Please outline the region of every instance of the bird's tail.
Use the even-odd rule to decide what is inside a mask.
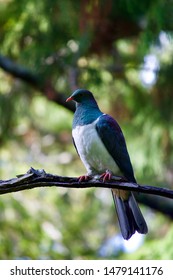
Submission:
[[[114,191],[112,191],[113,198],[115,203],[119,222],[120,227],[123,238],[128,240],[135,232],[136,231],[142,234],[146,234],[148,231],[147,225],[138,205],[132,192],[130,192],[128,199],[124,200],[120,197],[116,195]]]

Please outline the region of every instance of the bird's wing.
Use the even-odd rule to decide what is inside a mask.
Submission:
[[[73,144],[77,152],[77,153],[79,156],[80,158],[80,156],[75,143],[73,136],[72,138]]]
[[[132,166],[129,155],[127,149],[125,139],[121,130],[121,129],[116,121],[110,116],[106,114],[103,114],[99,119],[97,123],[96,124],[96,129],[98,134],[106,148],[109,153],[115,161],[118,166],[120,170],[127,179],[128,180],[132,182],[136,182],[134,175]]]

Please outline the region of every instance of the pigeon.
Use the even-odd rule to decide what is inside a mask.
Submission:
[[[85,89],[76,89],[66,101],[68,102],[72,100],[76,102],[76,110],[75,110],[72,128],[72,136],[73,142],[79,156],[87,171],[87,174],[79,177],[79,181],[86,181],[95,176],[100,176],[103,182],[111,180],[111,176],[121,175],[126,180],[133,183],[136,183],[133,169],[127,148],[124,136],[120,127],[116,120],[109,115],[101,112],[95,99],[92,93]],[[111,189],[115,205],[121,232],[124,239],[128,240],[136,231],[142,234],[146,234],[148,231],[147,225],[135,198],[133,192],[119,189]]]

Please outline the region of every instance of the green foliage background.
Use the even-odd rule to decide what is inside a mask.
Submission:
[[[173,1],[149,0],[140,2],[136,0],[100,1],[69,1],[0,0],[0,30],[1,54],[27,69],[39,79],[39,90],[0,69],[0,179],[7,179],[26,172],[31,166],[44,169],[48,172],[68,176],[78,176],[85,171],[72,145],[71,134],[72,113],[49,99],[44,90],[45,85],[51,84],[57,92],[63,93],[65,98],[71,94],[74,84],[93,91],[102,110],[111,114],[118,120],[124,132],[137,179],[140,183],[172,187],[173,180],[173,87],[172,80],[173,58]],[[119,232],[111,196],[107,190],[72,190],[52,188],[38,189],[0,196],[0,259],[95,259],[102,258],[98,252],[104,242]],[[149,232],[140,248],[132,253],[125,253],[121,250],[115,255],[108,254],[105,258],[128,259],[173,259],[172,239],[173,235],[172,221],[162,214],[142,205],[143,212],[149,225]],[[159,65],[155,72],[155,83],[147,84],[141,78],[142,70],[149,71],[145,64],[147,54],[155,57]]]

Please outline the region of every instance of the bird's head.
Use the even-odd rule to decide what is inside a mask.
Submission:
[[[79,104],[83,104],[91,106],[95,105],[93,106],[97,105],[97,104],[92,93],[89,91],[85,89],[77,89],[77,90],[73,92],[71,96],[68,98],[67,98],[66,102],[68,102],[72,100]]]

